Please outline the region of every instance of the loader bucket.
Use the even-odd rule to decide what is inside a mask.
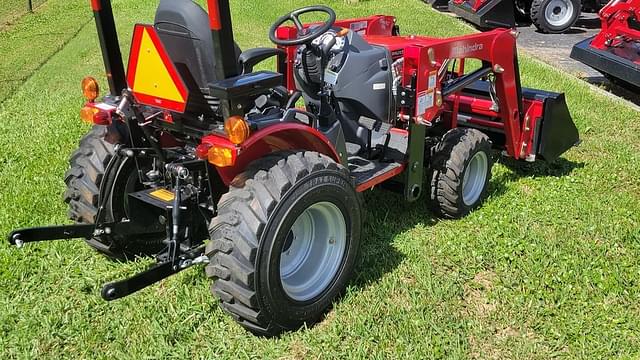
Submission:
[[[526,98],[533,98],[544,102],[544,109],[542,121],[537,123],[539,128],[537,141],[536,152],[537,156],[548,162],[552,162],[565,152],[580,143],[579,134],[570,114],[565,98],[565,94],[549,92],[538,90],[523,89],[523,96]]]
[[[482,28],[494,28],[499,27],[510,28],[515,27],[515,12],[513,1],[503,0],[453,0],[449,2],[449,10],[457,15],[474,24]]]
[[[591,46],[592,40],[596,37],[592,37],[576,44],[573,48],[570,57],[587,65],[605,74],[622,80],[627,83],[640,87],[640,50],[635,42],[624,42],[625,46],[613,47],[605,50],[601,50]]]
[[[578,131],[573,121],[563,93],[558,93],[529,88],[522,88],[522,96],[524,100],[540,103],[543,105],[543,110],[542,117],[535,122],[533,143],[533,152],[536,160],[543,160],[547,162],[552,162],[572,147],[578,145],[580,141]],[[476,81],[465,88],[463,92],[469,94],[473,94],[485,98],[489,98],[489,85],[487,81]],[[505,145],[497,139],[492,139],[496,145]]]

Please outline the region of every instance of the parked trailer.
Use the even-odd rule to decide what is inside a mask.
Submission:
[[[531,21],[536,26],[538,30],[544,33],[562,33],[570,29],[578,19],[582,10],[597,10],[606,4],[608,0],[450,0],[448,9],[461,17],[482,28],[506,27],[510,28],[515,26],[519,20]]]
[[[571,57],[601,72],[613,82],[635,90],[640,89],[640,0],[613,0],[599,12],[602,30],[598,34],[575,45],[571,53]]]

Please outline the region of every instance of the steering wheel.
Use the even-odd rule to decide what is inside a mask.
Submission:
[[[292,46],[305,44],[315,39],[333,27],[336,20],[336,14],[332,9],[326,6],[319,5],[315,6],[309,6],[293,11],[288,14],[281,17],[271,26],[269,33],[269,39],[277,45],[284,46]],[[319,12],[327,14],[330,17],[321,26],[312,28],[305,29],[299,18],[300,15],[314,12]],[[296,38],[287,40],[277,38],[277,29],[288,21],[292,21],[296,27],[298,32]]]

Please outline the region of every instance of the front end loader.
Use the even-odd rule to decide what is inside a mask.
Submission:
[[[524,162],[553,161],[578,142],[579,137],[562,94],[521,87],[516,48],[516,32],[504,29],[446,39],[423,36],[401,36],[395,17],[382,15],[342,20],[327,6],[312,6],[295,10],[274,21],[268,36],[276,47],[241,50],[234,40],[228,0],[207,0],[208,13],[192,0],[160,0],[153,24],[136,24],[126,72],[120,53],[110,0],[92,1],[110,92],[100,99],[98,82],[89,76],[81,83],[86,102],[80,117],[93,125],[70,158],[65,197],[73,224],[13,230],[7,239],[16,247],[43,240],[82,239],[108,257],[126,260],[141,256],[155,257],[157,263],[142,272],[104,286],[101,295],[108,302],[127,296],[174,274],[202,263],[221,307],[242,326],[257,334],[272,336],[316,322],[345,289],[354,270],[362,237],[363,205],[361,193],[379,186],[396,192],[407,201],[425,201],[436,216],[453,219],[463,217],[480,206],[486,197],[496,153]],[[262,60],[276,57],[277,71],[253,70]],[[325,20],[305,25],[299,18],[309,12]]]
[[[599,12],[601,20],[601,31],[595,36],[582,41],[574,46],[571,53],[571,57],[603,73],[607,78],[613,82],[635,90],[640,89],[640,0],[613,0]]]

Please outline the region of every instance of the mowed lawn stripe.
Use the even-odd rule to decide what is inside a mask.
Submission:
[[[3,30],[0,24],[0,77],[0,105],[52,56],[63,48],[82,28],[86,28],[92,18],[92,13],[85,1],[77,0],[50,0],[41,6],[33,13],[20,17],[14,25]]]

